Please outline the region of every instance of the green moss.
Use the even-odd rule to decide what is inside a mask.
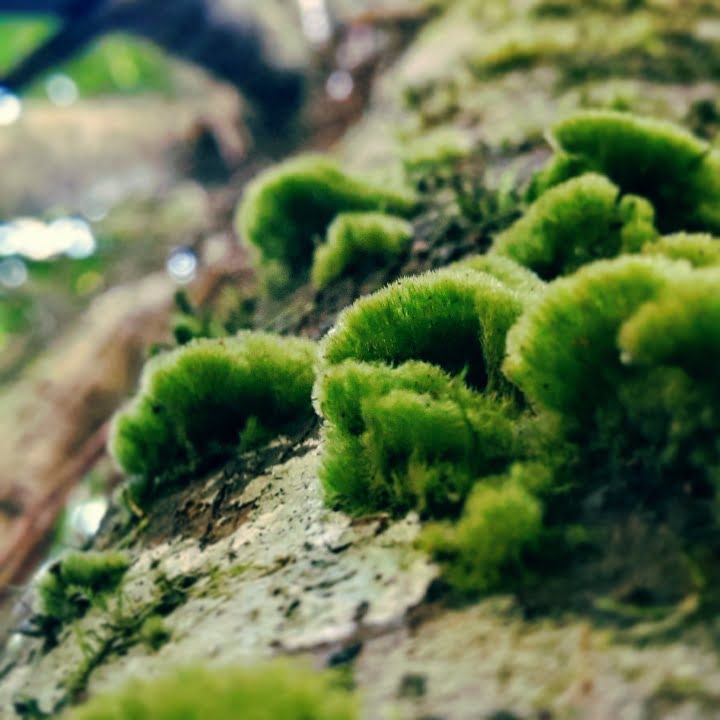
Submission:
[[[171,632],[166,625],[162,616],[156,615],[152,615],[143,622],[138,634],[139,640],[150,650],[156,651],[169,640],[171,636]]]
[[[492,276],[504,284],[509,288],[525,295],[540,293],[546,285],[535,273],[511,259],[500,254],[492,253],[470,257],[456,263],[450,268],[469,269]]]
[[[80,552],[69,554],[51,567],[40,583],[38,589],[41,611],[46,617],[53,618],[61,623],[69,621],[81,616],[90,604],[98,602],[103,595],[115,591],[130,564],[130,559],[126,554],[117,552]]]
[[[313,672],[302,666],[277,662],[249,668],[211,669],[194,667],[177,670],[161,679],[148,682],[134,681],[117,693],[97,696],[84,705],[63,715],[69,720],[228,720],[240,717],[249,720],[307,720],[351,720],[358,717],[357,703],[353,696],[333,685],[331,676]]]
[[[316,249],[311,274],[313,284],[318,288],[325,287],[328,283],[342,275],[362,258],[371,258],[386,261],[401,254],[406,248],[413,235],[413,227],[403,219],[380,213],[342,213],[336,217],[329,227],[327,233],[327,241]]]
[[[661,255],[670,259],[687,260],[696,268],[720,266],[720,240],[710,235],[701,233],[678,233],[661,237],[643,246],[642,250],[643,254],[654,255]]]
[[[552,134],[554,144],[562,153],[579,158],[578,165],[606,175],[621,188],[621,192],[635,194],[649,199],[655,207],[659,226],[663,232],[687,229],[714,229],[720,226],[720,212],[717,208],[720,197],[720,156],[704,141],[672,123],[611,111],[586,111],[572,116],[556,124]],[[536,183],[535,194],[546,189],[568,170],[568,161],[562,160],[561,171],[553,167],[543,183]]]
[[[627,368],[622,364],[617,344],[617,336],[621,326],[642,304],[657,297],[674,276],[690,272],[689,266],[660,258],[625,257],[610,261],[598,261],[583,268],[574,275],[552,282],[536,304],[531,306],[509,333],[507,341],[507,358],[504,365],[505,372],[536,406],[554,410],[579,420],[587,419],[594,411],[600,400],[611,395]]]
[[[565,430],[578,444],[587,467],[582,474],[626,487],[625,504],[636,493],[648,493],[647,487],[664,487],[661,497],[672,497],[678,477],[694,485],[701,497],[720,482],[720,454],[715,440],[720,423],[717,411],[720,388],[715,373],[720,359],[720,271],[714,268],[694,271],[687,262],[637,256],[593,263],[571,277],[551,283],[536,305],[530,308],[508,335],[508,355],[504,369],[537,408],[558,413],[566,423]],[[707,507],[692,511],[701,514],[708,511]],[[708,521],[694,519],[688,525]]]
[[[327,369],[320,383],[318,408],[326,421],[325,453],[320,475],[330,499],[355,512],[383,510],[399,513],[415,508],[423,514],[438,517],[456,514],[478,476],[502,470],[514,453],[515,439],[512,420],[515,414],[510,404],[472,391],[458,378],[453,378],[435,366],[422,362],[409,362],[394,368],[349,360]]]
[[[338,213],[354,211],[385,211],[404,216],[413,210],[416,201],[402,192],[374,186],[363,180],[351,177],[342,172],[332,160],[321,156],[301,156],[287,161],[262,173],[248,185],[236,215],[236,226],[240,235],[260,249],[263,258],[300,272],[310,267],[314,247],[324,236],[328,226]]]
[[[510,585],[519,583],[524,570],[523,553],[539,541],[543,527],[542,518],[543,512],[542,503],[516,480],[502,478],[495,481],[483,480],[476,485],[468,499],[458,523],[430,525],[424,533],[421,543],[444,564],[444,577],[454,589],[462,593],[488,592]]]
[[[414,507],[425,516],[442,517],[458,513],[467,494],[479,477],[502,471],[517,453],[513,422],[518,413],[514,391],[500,373],[507,330],[519,316],[525,300],[533,295],[514,290],[485,271],[460,268],[402,280],[358,302],[342,314],[335,330],[324,343],[323,369],[316,385],[316,406],[326,422],[325,455],[321,475],[330,499],[355,512],[384,509],[398,514]],[[504,259],[480,264],[522,286],[537,289],[530,273]]]
[[[468,134],[455,126],[445,125],[429,131],[405,143],[401,153],[404,168],[407,175],[411,178],[417,178],[430,174],[446,171],[451,168],[471,154],[473,146],[472,138]]]
[[[602,176],[588,173],[551,188],[537,200],[519,220],[494,240],[492,251],[509,257],[546,279],[568,274],[595,259],[614,257],[623,252],[639,250],[643,243],[654,238],[657,234],[653,225],[653,208],[640,197],[626,196],[619,199],[619,188]]]
[[[624,363],[628,365],[681,367],[698,380],[715,380],[720,362],[720,270],[714,268],[696,272],[671,285],[668,291],[655,300],[646,303],[624,323],[621,329],[618,340]]]
[[[139,394],[113,419],[109,445],[115,460],[126,473],[138,479],[132,487],[133,501],[139,505],[153,495],[162,484],[227,456],[235,450],[242,439],[246,448],[250,439],[265,438],[282,432],[295,422],[311,413],[311,393],[315,347],[310,341],[296,338],[283,338],[260,332],[242,332],[233,338],[194,340],[182,347],[151,359],[143,370]]]
[[[327,364],[337,364],[347,359],[397,365],[409,360],[422,360],[439,366],[452,374],[462,373],[470,387],[499,391],[508,390],[508,384],[499,370],[505,351],[505,336],[523,308],[523,296],[487,273],[457,270],[431,273],[415,278],[405,278],[368,297],[361,299],[341,314],[334,331],[324,344],[324,359]]]

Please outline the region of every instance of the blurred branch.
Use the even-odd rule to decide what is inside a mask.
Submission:
[[[19,12],[57,15],[63,22],[60,30],[12,69],[0,83],[14,91],[20,91],[53,67],[67,60],[98,38],[113,32],[124,32],[149,40],[173,55],[202,67],[219,79],[232,84],[257,104],[263,113],[276,120],[297,110],[302,100],[304,80],[300,71],[281,67],[272,62],[266,49],[260,27],[250,18],[237,19],[219,11],[213,0],[54,0],[34,1],[0,0],[0,12]]]

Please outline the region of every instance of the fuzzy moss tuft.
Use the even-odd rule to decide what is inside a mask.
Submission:
[[[572,170],[570,161],[562,158],[573,157],[575,166],[607,175],[623,192],[639,195],[651,201],[656,209],[659,228],[665,233],[685,229],[715,230],[720,226],[720,212],[717,208],[720,200],[720,155],[705,142],[675,124],[613,111],[586,111],[572,116],[555,125],[552,132],[553,142],[563,155],[534,183],[533,191],[536,196],[559,180],[565,179]]]
[[[81,616],[90,604],[97,602],[102,596],[115,590],[131,563],[129,556],[119,552],[76,552],[66,556],[52,566],[40,582],[38,589],[41,613],[61,623],[69,621]]]
[[[601,175],[588,173],[553,187],[540,197],[516,223],[496,238],[492,248],[493,252],[508,256],[546,280],[567,274],[596,259],[614,257],[621,253],[639,250],[643,243],[653,239],[657,234],[653,227],[653,207],[642,198],[631,196],[619,197],[619,188]]]
[[[236,226],[240,235],[260,249],[264,261],[274,262],[297,271],[309,268],[315,244],[325,236],[326,229],[335,217],[342,212],[363,211],[384,211],[405,216],[415,207],[415,200],[402,192],[374,186],[367,182],[347,175],[329,158],[311,155],[291,159],[262,173],[248,185],[236,215]]]
[[[704,233],[677,233],[658,238],[656,241],[645,244],[642,249],[643,254],[652,255],[658,255],[677,260],[686,260],[697,268],[720,266],[720,239]]]
[[[194,340],[180,348],[152,358],[143,370],[139,394],[123,409],[116,414],[112,425],[109,444],[112,455],[123,470],[137,480],[132,485],[133,502],[140,504],[153,495],[160,485],[226,457],[240,446],[247,450],[251,439],[266,439],[282,432],[295,422],[312,413],[311,390],[314,378],[315,346],[308,340],[275,336],[267,333],[246,331],[230,338]]]
[[[411,360],[422,360],[438,366],[452,374],[464,373],[465,380],[471,387],[499,392],[509,387],[499,370],[505,351],[505,335],[523,309],[523,296],[489,274],[466,270],[455,270],[429,273],[419,277],[402,279],[368,297],[362,298],[341,314],[334,331],[325,342],[323,356],[327,364],[337,364],[347,359],[396,365]]]
[[[318,288],[325,287],[328,283],[344,274],[353,264],[364,258],[376,258],[384,262],[401,254],[406,248],[413,235],[412,225],[403,219],[381,213],[342,213],[336,217],[329,227],[327,233],[327,241],[316,249],[311,274],[313,284]]]
[[[697,380],[712,381],[720,387],[716,381],[718,368],[720,364],[720,269],[712,268],[696,272],[678,282],[674,283],[668,291],[655,300],[644,304],[622,327],[619,336],[619,345],[625,365],[681,367]]]
[[[362,298],[342,314],[333,333],[325,340],[322,369],[316,385],[316,407],[326,422],[326,450],[321,476],[331,500],[354,512],[388,510],[397,514],[413,508],[429,517],[457,516],[469,491],[480,476],[501,472],[516,455],[513,421],[518,413],[516,392],[500,374],[506,333],[521,313],[524,303],[533,294],[514,290],[489,273],[465,267],[403,279],[366,298]],[[506,275],[519,285],[535,287],[530,273],[505,258],[482,264],[499,276]]]
[[[320,474],[330,500],[354,512],[383,510],[401,513],[413,508],[428,516],[439,517],[456,514],[478,476],[499,471],[506,466],[514,451],[513,409],[509,402],[473,392],[458,377],[454,378],[433,365],[415,361],[391,367],[348,360],[328,369],[320,383],[318,409],[326,421],[325,454]]]
[[[494,253],[470,257],[460,261],[450,267],[456,269],[469,269],[492,276],[510,288],[524,295],[540,293],[546,284],[533,272],[510,258]]]
[[[444,566],[444,577],[453,589],[461,593],[488,592],[519,584],[524,571],[523,553],[538,542],[543,530],[543,509],[540,500],[515,479],[499,478],[494,481],[486,479],[477,484],[468,498],[461,517],[456,524],[442,523],[428,526],[423,533],[422,543]]]
[[[691,272],[687,263],[674,263],[661,258],[627,256],[615,260],[594,262],[569,277],[551,283],[538,302],[527,311],[508,334],[505,372],[536,406],[556,411],[581,421],[593,413],[600,400],[611,395],[625,370],[617,346],[617,336],[621,326],[642,304],[657,297],[675,276]]]
[[[334,684],[330,675],[312,672],[304,667],[281,662],[276,662],[255,667],[216,669],[187,667],[154,681],[133,681],[117,693],[96,696],[83,706],[69,711],[63,717],[67,720],[210,720],[234,720],[239,717],[248,720],[355,720],[358,716],[358,706],[354,697]]]

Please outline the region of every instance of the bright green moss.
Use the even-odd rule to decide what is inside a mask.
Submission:
[[[241,444],[247,448],[249,438],[266,438],[282,432],[295,422],[311,414],[311,390],[314,377],[315,345],[309,341],[297,338],[284,338],[260,332],[243,332],[232,338],[194,340],[180,348],[152,358],[143,370],[139,394],[113,419],[109,445],[113,456],[126,473],[140,480],[133,486],[134,502],[140,503],[164,482],[228,456]]]
[[[79,617],[91,603],[96,602],[102,595],[115,591],[130,564],[130,559],[126,554],[118,552],[76,552],[66,556],[50,568],[40,583],[38,590],[42,614],[63,623]]]
[[[496,238],[492,248],[493,252],[508,256],[546,280],[567,274],[595,259],[613,257],[623,252],[639,250],[643,243],[655,237],[652,206],[641,198],[629,196],[619,199],[619,189],[603,176],[589,173],[553,187],[540,197],[516,223]]]
[[[539,541],[543,527],[543,510],[541,502],[517,481],[501,478],[494,482],[488,479],[479,482],[471,492],[458,523],[431,525],[425,531],[421,542],[444,564],[444,578],[456,590],[463,593],[472,593],[494,591],[506,586],[519,583],[524,570],[523,553]]]
[[[642,249],[643,254],[652,255],[660,255],[671,259],[686,260],[696,268],[720,266],[720,240],[710,235],[701,233],[679,233],[660,237],[656,241],[645,244]]]
[[[325,448],[321,477],[330,498],[355,512],[383,509],[399,513],[415,507],[423,514],[438,517],[456,513],[478,476],[502,469],[513,455],[515,440],[512,420],[515,414],[509,403],[471,391],[459,378],[453,378],[433,365],[415,361],[392,367],[347,360],[328,369],[321,380],[317,405],[327,424]]]
[[[580,421],[588,419],[602,400],[613,396],[616,387],[628,370],[622,363],[616,337],[623,323],[644,303],[659,296],[672,280],[690,272],[689,265],[656,258],[628,256],[611,261],[598,261],[583,268],[575,274],[550,284],[538,302],[529,309],[508,334],[505,372],[536,406],[558,411]]]
[[[327,241],[316,248],[311,274],[313,284],[318,288],[325,287],[328,283],[344,274],[351,266],[364,258],[376,259],[386,261],[401,254],[406,248],[413,235],[412,226],[403,219],[381,213],[341,213],[330,225],[327,232]]]
[[[310,267],[314,247],[325,235],[327,228],[338,213],[356,211],[385,211],[404,216],[413,210],[416,201],[401,192],[374,186],[362,180],[348,176],[330,159],[320,156],[301,156],[287,161],[262,173],[248,185],[236,215],[236,226],[240,235],[260,249],[263,259],[275,262],[299,272]]]
[[[463,269],[469,269],[492,276],[504,284],[509,288],[525,295],[540,293],[546,285],[535,273],[511,259],[499,254],[491,253],[471,257],[455,263],[451,268]]]
[[[337,364],[347,359],[397,365],[409,360],[422,360],[439,366],[452,374],[464,372],[467,383],[474,388],[500,391],[509,387],[500,372],[507,332],[522,310],[524,297],[490,275],[474,271],[455,270],[431,273],[415,278],[405,278],[368,297],[361,299],[341,314],[335,329],[324,344],[324,359],[327,364]]]
[[[81,707],[68,712],[62,717],[72,720],[234,720],[352,720],[358,717],[358,704],[352,695],[334,685],[330,675],[312,672],[304,667],[278,662],[247,668],[210,669],[197,667],[178,670],[156,681],[132,682],[116,693],[97,696]]]
[[[441,517],[456,514],[478,477],[502,471],[516,454],[513,420],[517,415],[516,394],[500,373],[507,330],[514,323],[531,294],[514,290],[487,272],[462,268],[401,280],[360,301],[343,313],[334,331],[324,343],[323,368],[316,385],[316,407],[326,422],[326,450],[321,475],[330,499],[355,512],[383,509],[398,513],[414,508],[426,516]],[[504,259],[480,264],[524,286],[536,287],[529,273]]]
[[[714,268],[696,272],[672,285],[670,289],[656,300],[646,303],[622,326],[619,336],[619,345],[623,355],[623,360],[627,365],[680,367],[699,380],[712,381],[720,388],[716,379],[720,362],[720,270]]]
[[[630,193],[644,197],[652,202],[656,210],[659,228],[665,232],[686,229],[714,229],[720,226],[718,203],[720,199],[720,158],[707,143],[675,124],[613,111],[585,111],[560,122],[553,127],[553,142],[562,153],[579,158],[578,165],[606,175],[621,188],[622,193]],[[535,184],[535,194],[547,188],[552,181],[568,172],[568,161],[562,161],[561,173],[557,167],[545,178],[544,187]]]

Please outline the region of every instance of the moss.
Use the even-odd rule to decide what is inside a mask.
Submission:
[[[145,620],[138,633],[139,640],[150,650],[156,651],[169,640],[171,636],[171,632],[165,623],[163,618],[158,615],[152,615]]]
[[[535,273],[511,259],[500,254],[493,253],[470,257],[451,266],[452,268],[469,269],[492,276],[510,288],[524,295],[540,293],[546,285]]]
[[[193,667],[177,670],[163,678],[149,682],[134,681],[118,692],[94,697],[86,704],[63,715],[68,720],[199,720],[207,718],[218,720],[230,720],[241,716],[250,720],[263,720],[270,718],[281,720],[350,720],[358,717],[357,703],[353,696],[335,686],[330,675],[315,673],[301,666],[276,662],[249,668],[212,669]]]
[[[303,417],[310,415],[315,348],[312,342],[303,339],[283,338],[260,332],[243,332],[232,338],[194,340],[178,349],[152,358],[143,369],[139,394],[113,419],[109,445],[115,460],[127,474],[136,478],[131,491],[135,504],[146,502],[165,483],[226,457],[236,449],[241,440],[246,448],[250,439],[264,439],[282,432]]]
[[[720,197],[720,156],[705,142],[675,124],[614,111],[586,111],[572,116],[556,124],[552,133],[553,143],[562,153],[579,158],[578,165],[606,175],[621,188],[621,192],[639,195],[651,201],[656,209],[659,228],[664,232],[688,229],[712,230],[720,226],[720,212],[717,208]],[[562,161],[562,174],[555,166],[542,182],[535,184],[535,193],[542,192],[568,170],[567,161]]]
[[[687,371],[697,380],[711,381],[715,379],[720,361],[720,269],[707,269],[695,273],[675,283],[657,299],[646,303],[624,323],[620,331],[618,342],[624,363],[631,366],[668,366],[679,367]]]
[[[679,233],[660,237],[654,242],[646,243],[642,249],[643,254],[652,255],[661,255],[670,259],[687,260],[696,268],[720,266],[720,240],[710,235],[701,233]]]
[[[343,173],[333,161],[321,156],[301,156],[287,161],[262,173],[248,185],[236,215],[236,226],[240,235],[260,249],[264,261],[272,261],[297,272],[309,268],[315,244],[324,236],[327,228],[338,213],[353,211],[386,211],[394,214],[405,215],[413,210],[416,201],[399,191],[378,187]]]
[[[615,260],[594,262],[571,277],[553,282],[510,332],[505,370],[538,409],[557,412],[565,423],[565,432],[578,443],[586,469],[582,471],[588,483],[594,478],[623,488],[623,507],[632,503],[632,496],[651,497],[661,505],[679,491],[677,480],[681,477],[697,498],[712,497],[720,481],[720,454],[715,440],[720,423],[717,411],[720,389],[715,376],[720,356],[720,271],[714,268],[694,271],[688,263],[657,257],[626,257]],[[707,522],[708,505],[693,505],[686,496],[681,499],[687,517],[677,532],[687,538],[695,537],[695,527]],[[712,533],[704,533],[701,545],[710,547]]]
[[[457,515],[467,494],[479,477],[502,471],[517,453],[513,421],[519,413],[514,390],[500,374],[507,330],[514,323],[531,294],[514,290],[487,272],[462,268],[403,279],[358,302],[342,314],[335,330],[324,343],[323,368],[316,385],[316,406],[326,422],[325,455],[321,475],[330,499],[355,512],[384,509],[398,514],[414,507],[425,516],[441,517]],[[504,259],[483,263],[484,267],[524,287],[536,289],[530,273]]]
[[[513,410],[511,404],[472,391],[458,378],[453,378],[438,368],[423,362],[409,362],[394,368],[349,360],[328,369],[320,382],[318,408],[326,421],[325,453],[320,475],[330,499],[356,513],[383,509],[398,514],[414,507],[424,515],[438,517],[456,514],[478,476],[502,470],[514,453]]]
[[[327,233],[327,241],[318,247],[315,252],[311,274],[313,284],[318,288],[325,287],[328,283],[342,275],[362,258],[375,258],[381,261],[387,261],[401,254],[406,248],[413,235],[413,227],[403,219],[380,213],[342,213],[336,217],[329,227]]]
[[[653,225],[653,208],[642,198],[630,196],[619,198],[619,188],[602,176],[589,173],[567,181],[550,189],[531,206],[523,217],[495,239],[492,248],[493,252],[508,256],[546,280],[570,273],[595,259],[614,257],[623,252],[639,250],[643,243],[654,238],[657,234]]]
[[[40,609],[43,615],[63,623],[81,616],[90,604],[101,601],[102,596],[115,590],[130,565],[130,559],[126,554],[118,552],[80,552],[69,554],[51,567],[40,583],[38,590],[40,602]]]
[[[347,359],[397,365],[409,360],[422,360],[436,365],[453,374],[463,372],[466,381],[471,387],[501,392],[509,387],[499,369],[503,359],[506,333],[518,317],[523,307],[523,296],[488,274],[472,271],[455,270],[431,273],[415,278],[405,278],[370,296],[361,299],[341,314],[334,331],[324,344],[323,356],[326,364],[337,364]]]
[[[587,420],[601,400],[611,395],[627,368],[622,364],[616,340],[621,326],[642,304],[657,297],[675,276],[690,272],[689,266],[683,263],[674,263],[660,258],[624,257],[610,261],[598,261],[583,268],[575,274],[550,284],[538,302],[528,310],[508,334],[505,372],[536,406],[558,411],[579,421]]]
[[[472,139],[469,134],[454,126],[444,125],[406,142],[402,149],[401,155],[404,169],[409,178],[419,178],[426,175],[446,171],[456,165],[471,154],[473,147]]]
[[[501,478],[494,482],[487,479],[476,484],[465,505],[458,523],[429,525],[423,533],[422,544],[444,564],[444,577],[453,588],[462,593],[488,592],[519,582],[524,570],[523,554],[531,546],[538,543],[543,529],[542,517],[543,511],[541,502],[516,479]]]

